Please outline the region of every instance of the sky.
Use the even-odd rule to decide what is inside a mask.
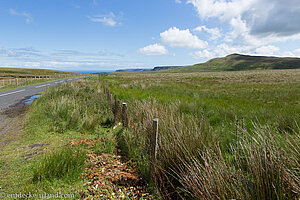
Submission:
[[[300,0],[294,0],[0,0],[0,67],[12,67],[39,68],[74,71],[112,71],[118,69],[141,68],[152,68],[156,66],[184,66],[203,62],[216,57],[222,57],[234,53],[254,55],[289,57],[300,57]]]

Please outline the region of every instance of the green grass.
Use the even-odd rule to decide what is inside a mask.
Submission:
[[[159,198],[170,199],[297,199],[299,195],[299,172],[298,168],[300,132],[299,124],[300,116],[300,70],[280,70],[278,71],[217,72],[205,73],[120,73],[102,77],[100,83],[97,76],[80,81],[66,84],[46,90],[39,99],[30,106],[26,121],[26,130],[17,142],[7,148],[0,164],[8,167],[0,169],[0,174],[7,175],[0,182],[0,186],[6,191],[38,191],[71,193],[82,189],[83,183],[78,176],[84,165],[79,159],[75,161],[72,152],[76,151],[83,160],[80,151],[74,148],[71,141],[99,137],[104,138],[105,142],[100,142],[92,152],[98,152],[115,153],[117,144],[127,161],[136,163],[140,173],[155,188]],[[113,129],[113,112],[103,92],[102,84],[117,96],[119,100],[127,103],[129,128],[118,127]],[[155,177],[149,178],[150,157],[150,136],[152,132],[152,122],[153,118],[159,118],[159,142],[157,162],[155,166]],[[35,158],[24,161],[22,148],[37,143],[48,144]],[[89,149],[88,145],[80,145],[83,152]],[[69,176],[65,175],[68,170],[72,171]]]
[[[81,149],[77,148],[66,147],[68,148],[61,148],[49,153],[42,156],[37,162],[34,166],[33,170],[33,174],[32,181],[34,183],[42,181],[52,181],[55,179],[63,179],[72,183],[72,181],[80,176],[83,170],[86,165],[85,161],[87,157],[86,158],[86,153]]]
[[[84,183],[80,176],[85,168],[89,166],[85,161],[90,151],[99,154],[103,152],[108,153],[112,153],[116,151],[116,143],[114,139],[114,132],[107,125],[112,118],[112,114],[105,99],[102,94],[102,90],[97,82],[91,82],[87,80],[81,80],[75,82],[63,84],[59,86],[50,88],[43,92],[40,98],[27,108],[25,120],[25,125],[23,133],[15,137],[13,142],[8,145],[1,151],[0,160],[1,165],[0,170],[0,191],[7,193],[42,193],[55,194],[58,192],[62,194],[74,194],[75,198],[79,198],[79,192],[84,188]],[[88,145],[84,145],[74,146],[72,141],[98,138],[99,135],[104,140],[98,142],[95,146],[96,149],[90,149]],[[45,146],[39,147],[30,147],[35,144],[42,144]]]
[[[61,74],[68,75],[66,74],[72,75],[76,74],[76,73],[61,71],[55,70],[37,69],[18,68],[6,68],[0,67],[0,77],[11,77],[28,76],[32,76],[37,75],[35,76],[44,75],[63,75]]]
[[[300,124],[300,105],[299,98],[300,82],[297,80],[300,76],[300,70],[295,71],[274,71],[262,72],[256,71],[243,74],[238,72],[185,74],[174,75],[170,74],[148,73],[120,75],[116,77],[110,76],[104,78],[106,85],[110,88],[113,93],[118,95],[121,100],[130,102],[136,99],[141,100],[145,99],[158,101],[163,104],[178,103],[178,108],[181,113],[200,116],[204,114],[212,127],[220,129],[225,127],[234,131],[235,127],[232,125],[238,118],[247,129],[253,127],[252,121],[268,124],[278,131],[288,131],[296,127],[296,122]],[[222,134],[215,131],[215,134]]]
[[[156,176],[154,180],[158,192],[164,198],[173,198],[184,197],[188,199],[199,199],[203,198],[212,199],[275,199],[295,199],[299,190],[299,173],[295,170],[299,156],[300,92],[300,70],[295,70],[261,71],[188,73],[145,72],[137,73],[120,73],[101,78],[106,87],[122,101],[128,103],[130,130],[119,133],[118,137],[120,145],[128,157],[138,163],[140,171],[145,177],[149,177],[149,138],[152,131],[152,119],[159,118],[160,145]],[[268,160],[267,154],[273,155],[274,160]],[[243,188],[253,185],[254,189],[247,190]],[[242,182],[249,181],[248,186]],[[274,155],[285,155],[278,158]],[[280,163],[286,167],[278,167]],[[281,174],[286,174],[285,178]]]

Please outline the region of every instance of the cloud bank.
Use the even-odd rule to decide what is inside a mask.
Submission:
[[[215,57],[225,56],[232,53],[237,53],[254,55],[277,56],[283,56],[296,57],[300,55],[299,49],[292,49],[288,51],[281,50],[279,46],[286,43],[300,40],[300,0],[206,0],[186,0],[185,3],[193,6],[199,18],[199,26],[185,29],[180,29],[176,27],[172,27],[160,33],[160,39],[162,43],[170,47],[174,47],[186,49],[197,50],[188,54],[195,59],[209,59]],[[184,1],[179,2],[184,3]]]

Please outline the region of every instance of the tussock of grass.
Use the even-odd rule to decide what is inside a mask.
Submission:
[[[46,91],[43,94],[36,103],[33,113],[36,112],[30,120],[30,124],[34,126],[34,123],[43,124],[47,127],[47,131],[64,134],[65,132],[74,131],[96,133],[98,129],[99,124],[107,124],[107,121],[112,121],[113,117],[112,112],[108,109],[109,106],[103,95],[101,95],[102,90],[98,84],[94,82],[89,82],[85,80],[78,82],[74,82],[56,87],[50,88]]]
[[[55,179],[64,179],[68,181],[72,181],[77,179],[83,171],[85,166],[85,161],[87,157],[85,151],[81,149],[77,148],[66,147],[62,148],[56,150],[52,152],[47,153],[37,160],[35,164],[33,169],[33,173],[32,182],[35,183],[41,181],[52,181]]]

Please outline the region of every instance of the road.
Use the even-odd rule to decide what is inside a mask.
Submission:
[[[40,93],[49,87],[59,85],[65,82],[70,82],[85,78],[86,77],[77,77],[73,78],[65,79],[55,81],[42,83],[40,84],[23,87],[2,91],[0,91],[0,111],[8,108],[18,103],[23,100],[27,97]]]

